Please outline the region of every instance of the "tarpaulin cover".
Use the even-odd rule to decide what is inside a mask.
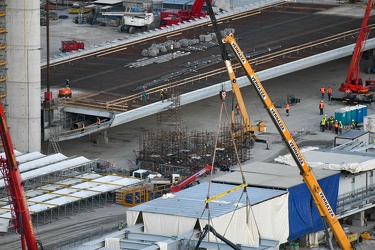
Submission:
[[[324,229],[323,222],[321,217],[316,207],[311,194],[305,183],[292,187],[288,189],[289,193],[289,231],[290,231],[288,240],[291,241],[296,239],[306,234],[313,233]],[[339,182],[340,174],[338,174],[327,177],[318,181],[319,184],[330,204],[332,209],[336,212],[336,208],[338,195]]]

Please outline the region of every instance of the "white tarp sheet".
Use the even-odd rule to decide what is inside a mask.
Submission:
[[[327,152],[313,151],[318,148],[312,147],[310,148],[305,148],[301,149],[308,163],[311,168],[331,170],[344,170],[353,173],[358,173],[366,171],[375,169],[375,160],[370,157],[361,156],[346,154],[331,152]],[[276,157],[275,161],[281,163],[286,164],[292,166],[297,166],[294,160],[290,154]],[[320,161],[313,161],[317,159],[324,160],[324,162]],[[344,158],[349,157],[348,160]]]
[[[233,211],[232,213],[228,213],[216,218],[210,219],[210,224],[216,231],[227,239],[237,244],[241,244],[246,245],[257,247],[259,246],[259,238],[258,233],[254,219],[251,213],[246,215],[247,207],[242,207],[237,210]],[[211,233],[205,237],[206,242],[209,238],[212,242],[221,241]],[[204,219],[199,220],[202,229],[209,222],[205,219]],[[248,220],[248,223],[245,221]]]
[[[130,210],[126,211],[126,221],[128,226],[130,227],[135,225],[138,217],[140,213],[141,212],[135,211],[128,211]]]
[[[260,220],[257,220],[257,224],[261,237],[264,238],[276,239],[280,242],[286,242],[289,236],[288,201],[289,193],[272,199],[254,206],[252,208],[255,218],[260,218]],[[270,216],[264,216],[268,214]]]
[[[185,233],[194,229],[194,226],[197,220],[196,218],[182,217],[162,214],[158,214],[148,213],[143,212],[144,232],[147,233],[154,234],[173,235],[177,235]]]

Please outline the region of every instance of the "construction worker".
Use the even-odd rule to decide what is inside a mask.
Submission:
[[[335,118],[334,120],[333,116],[330,116],[330,118],[328,118],[328,128],[329,130],[333,130],[334,126]]]
[[[324,111],[323,113],[324,109],[324,103],[322,99],[319,104],[320,114],[321,115],[323,115]]]
[[[144,103],[146,103],[147,99],[147,94],[145,90],[145,88],[142,92],[141,97],[141,101]]]
[[[352,129],[356,129],[357,125],[357,123],[353,118],[352,120]]]
[[[238,114],[239,116],[239,112],[240,108],[238,102],[235,106],[237,116]]]
[[[119,231],[123,229],[123,222],[120,222],[118,226]]]
[[[290,106],[288,102],[286,102],[286,111],[288,117],[289,115]]]
[[[98,126],[99,128],[100,126],[100,124],[101,122],[99,117],[96,117],[96,122]]]
[[[325,89],[323,85],[320,89],[321,94],[321,98],[324,99]]]
[[[320,126],[321,133],[322,132],[326,131],[325,130],[327,119],[326,121],[326,117],[325,115],[321,121]]]
[[[70,83],[69,79],[66,79],[66,88],[70,88]]]
[[[328,100],[329,101],[331,101],[332,93],[332,88],[329,86],[327,90]]]
[[[343,126],[341,121],[339,121],[338,128],[339,135],[340,134],[342,134],[342,130]]]
[[[339,124],[337,120],[335,120],[334,125],[335,134],[338,134],[339,128]]]
[[[160,92],[160,97],[162,101],[163,103],[165,98],[166,100],[167,98],[166,90],[164,89],[163,88]]]
[[[81,133],[85,132],[84,131],[85,125],[83,121],[81,124]]]

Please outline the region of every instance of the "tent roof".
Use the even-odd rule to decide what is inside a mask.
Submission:
[[[205,207],[205,200],[207,197],[209,182],[205,182],[173,194],[171,198],[165,198],[161,197],[129,209],[131,211],[135,211],[153,213],[170,215],[195,218],[208,218],[208,211]],[[246,194],[242,193],[242,189],[223,196],[214,201],[209,203],[210,216],[214,218],[231,212],[238,208],[242,207],[246,205]],[[287,193],[286,191],[249,187],[248,186],[247,191],[251,205],[257,204]],[[210,197],[226,192],[235,186],[226,184],[212,183],[210,185]]]
[[[250,186],[265,187],[269,187],[281,189],[287,189],[293,186],[303,183],[303,180],[297,167],[282,164],[278,164],[261,162],[252,162],[247,164],[242,165],[242,171],[243,169],[245,179]],[[237,184],[242,183],[242,178],[239,166],[231,172],[213,179],[213,182],[220,183],[226,183]],[[323,170],[318,169],[314,169],[313,172],[317,179],[322,179],[329,176],[339,174],[339,171]]]
[[[98,195],[98,194],[116,190],[123,187],[133,185],[142,181],[141,180],[132,178],[126,178],[119,176],[111,175],[113,176],[103,176],[99,174],[93,174],[84,174],[76,177],[74,182],[69,182],[70,180],[58,182],[57,183],[40,187],[34,190],[30,190],[25,193],[29,207],[31,213],[37,213],[45,210],[64,205]],[[9,205],[0,207],[0,219],[10,219],[11,215],[9,209]],[[67,183],[72,184],[67,187]]]

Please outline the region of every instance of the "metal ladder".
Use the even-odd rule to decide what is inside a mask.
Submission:
[[[54,137],[53,136],[50,140],[51,145],[55,153],[61,153],[62,151],[59,145],[58,138]]]

